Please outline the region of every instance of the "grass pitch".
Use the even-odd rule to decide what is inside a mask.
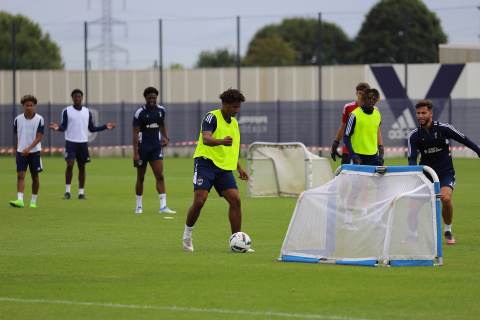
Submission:
[[[233,254],[228,247],[230,229],[228,218],[228,204],[212,191],[193,232],[195,252],[183,252],[182,239],[187,211],[193,200],[193,159],[167,158],[164,162],[167,193],[167,205],[179,213],[166,215],[158,213],[159,203],[151,170],[147,171],[142,214],[134,214],[136,173],[130,158],[95,158],[87,166],[86,201],[76,199],[78,187],[75,168],[71,200],[63,200],[65,163],[63,158],[44,156],[37,209],[9,207],[8,201],[16,199],[15,158],[8,156],[0,157],[0,312],[2,319],[223,319],[273,319],[296,318],[345,319],[475,319],[480,313],[480,269],[478,259],[480,251],[479,216],[480,163],[478,159],[454,159],[458,182],[452,199],[455,209],[453,232],[458,244],[444,247],[444,267],[375,268],[276,262],[296,203],[297,198],[276,198],[254,199],[245,197],[246,183],[238,181],[242,198],[243,230],[251,236],[254,254]],[[27,172],[24,203],[29,204],[31,193],[31,180]],[[406,159],[387,159],[387,165],[407,165]],[[245,158],[240,160],[246,169]],[[331,162],[334,169],[340,164]]]

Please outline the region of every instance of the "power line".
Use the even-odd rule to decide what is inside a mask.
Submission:
[[[216,16],[206,17],[195,17],[167,18],[162,18],[162,21],[180,21],[178,22],[187,21],[200,21],[223,20],[231,20],[236,19],[237,16],[224,16],[220,17]],[[309,16],[316,17],[317,12],[310,12],[308,13],[302,13],[286,15],[279,14],[273,15],[248,15],[240,16],[244,19],[253,19],[276,18],[281,18],[296,17]],[[322,15],[365,15],[365,12],[351,11],[327,11],[322,13]],[[460,6],[436,8],[429,9],[429,11],[459,10],[477,8],[473,5],[471,6]],[[80,24],[85,23],[82,21],[76,21],[72,22],[56,22],[38,23],[43,26],[54,25],[69,25]],[[125,20],[122,22],[131,23],[135,23],[158,22],[158,18],[153,18],[149,19],[145,19]],[[130,12],[138,14],[142,14],[144,13],[138,12]],[[149,15],[156,15],[150,12]]]

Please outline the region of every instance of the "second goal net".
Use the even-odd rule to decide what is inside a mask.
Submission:
[[[329,160],[318,156],[308,151],[304,144],[299,142],[283,143],[253,142],[248,149],[247,158],[247,171],[250,177],[250,180],[247,185],[247,197],[288,196],[299,196],[303,191],[319,187],[332,179],[333,175]]]

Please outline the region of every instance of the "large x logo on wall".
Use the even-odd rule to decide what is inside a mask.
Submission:
[[[384,94],[388,104],[397,121],[392,125],[392,129],[400,130],[408,132],[416,127],[415,112],[414,106],[410,99],[405,99],[405,90],[392,66],[371,66],[371,69]],[[450,95],[464,68],[465,64],[456,64],[454,65],[441,65],[429,90],[425,98],[426,99],[434,101],[435,105],[434,119],[436,120],[443,110]],[[392,136],[389,131],[389,139],[407,138],[404,135],[396,137]]]

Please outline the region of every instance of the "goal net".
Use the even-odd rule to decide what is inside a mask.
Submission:
[[[247,197],[288,196],[299,196],[303,191],[316,188],[328,182],[333,176],[329,160],[315,155],[307,150],[302,142],[282,143],[254,142],[248,149],[247,158],[247,170],[250,177],[250,181],[247,185]]]
[[[437,176],[431,168],[424,166],[377,167],[373,166],[343,165],[335,173],[335,178],[322,186],[302,193],[297,202],[281,251],[279,261],[287,261],[380,266],[442,265],[442,247],[440,205],[440,187]],[[433,177],[434,183],[430,182],[426,175]]]

